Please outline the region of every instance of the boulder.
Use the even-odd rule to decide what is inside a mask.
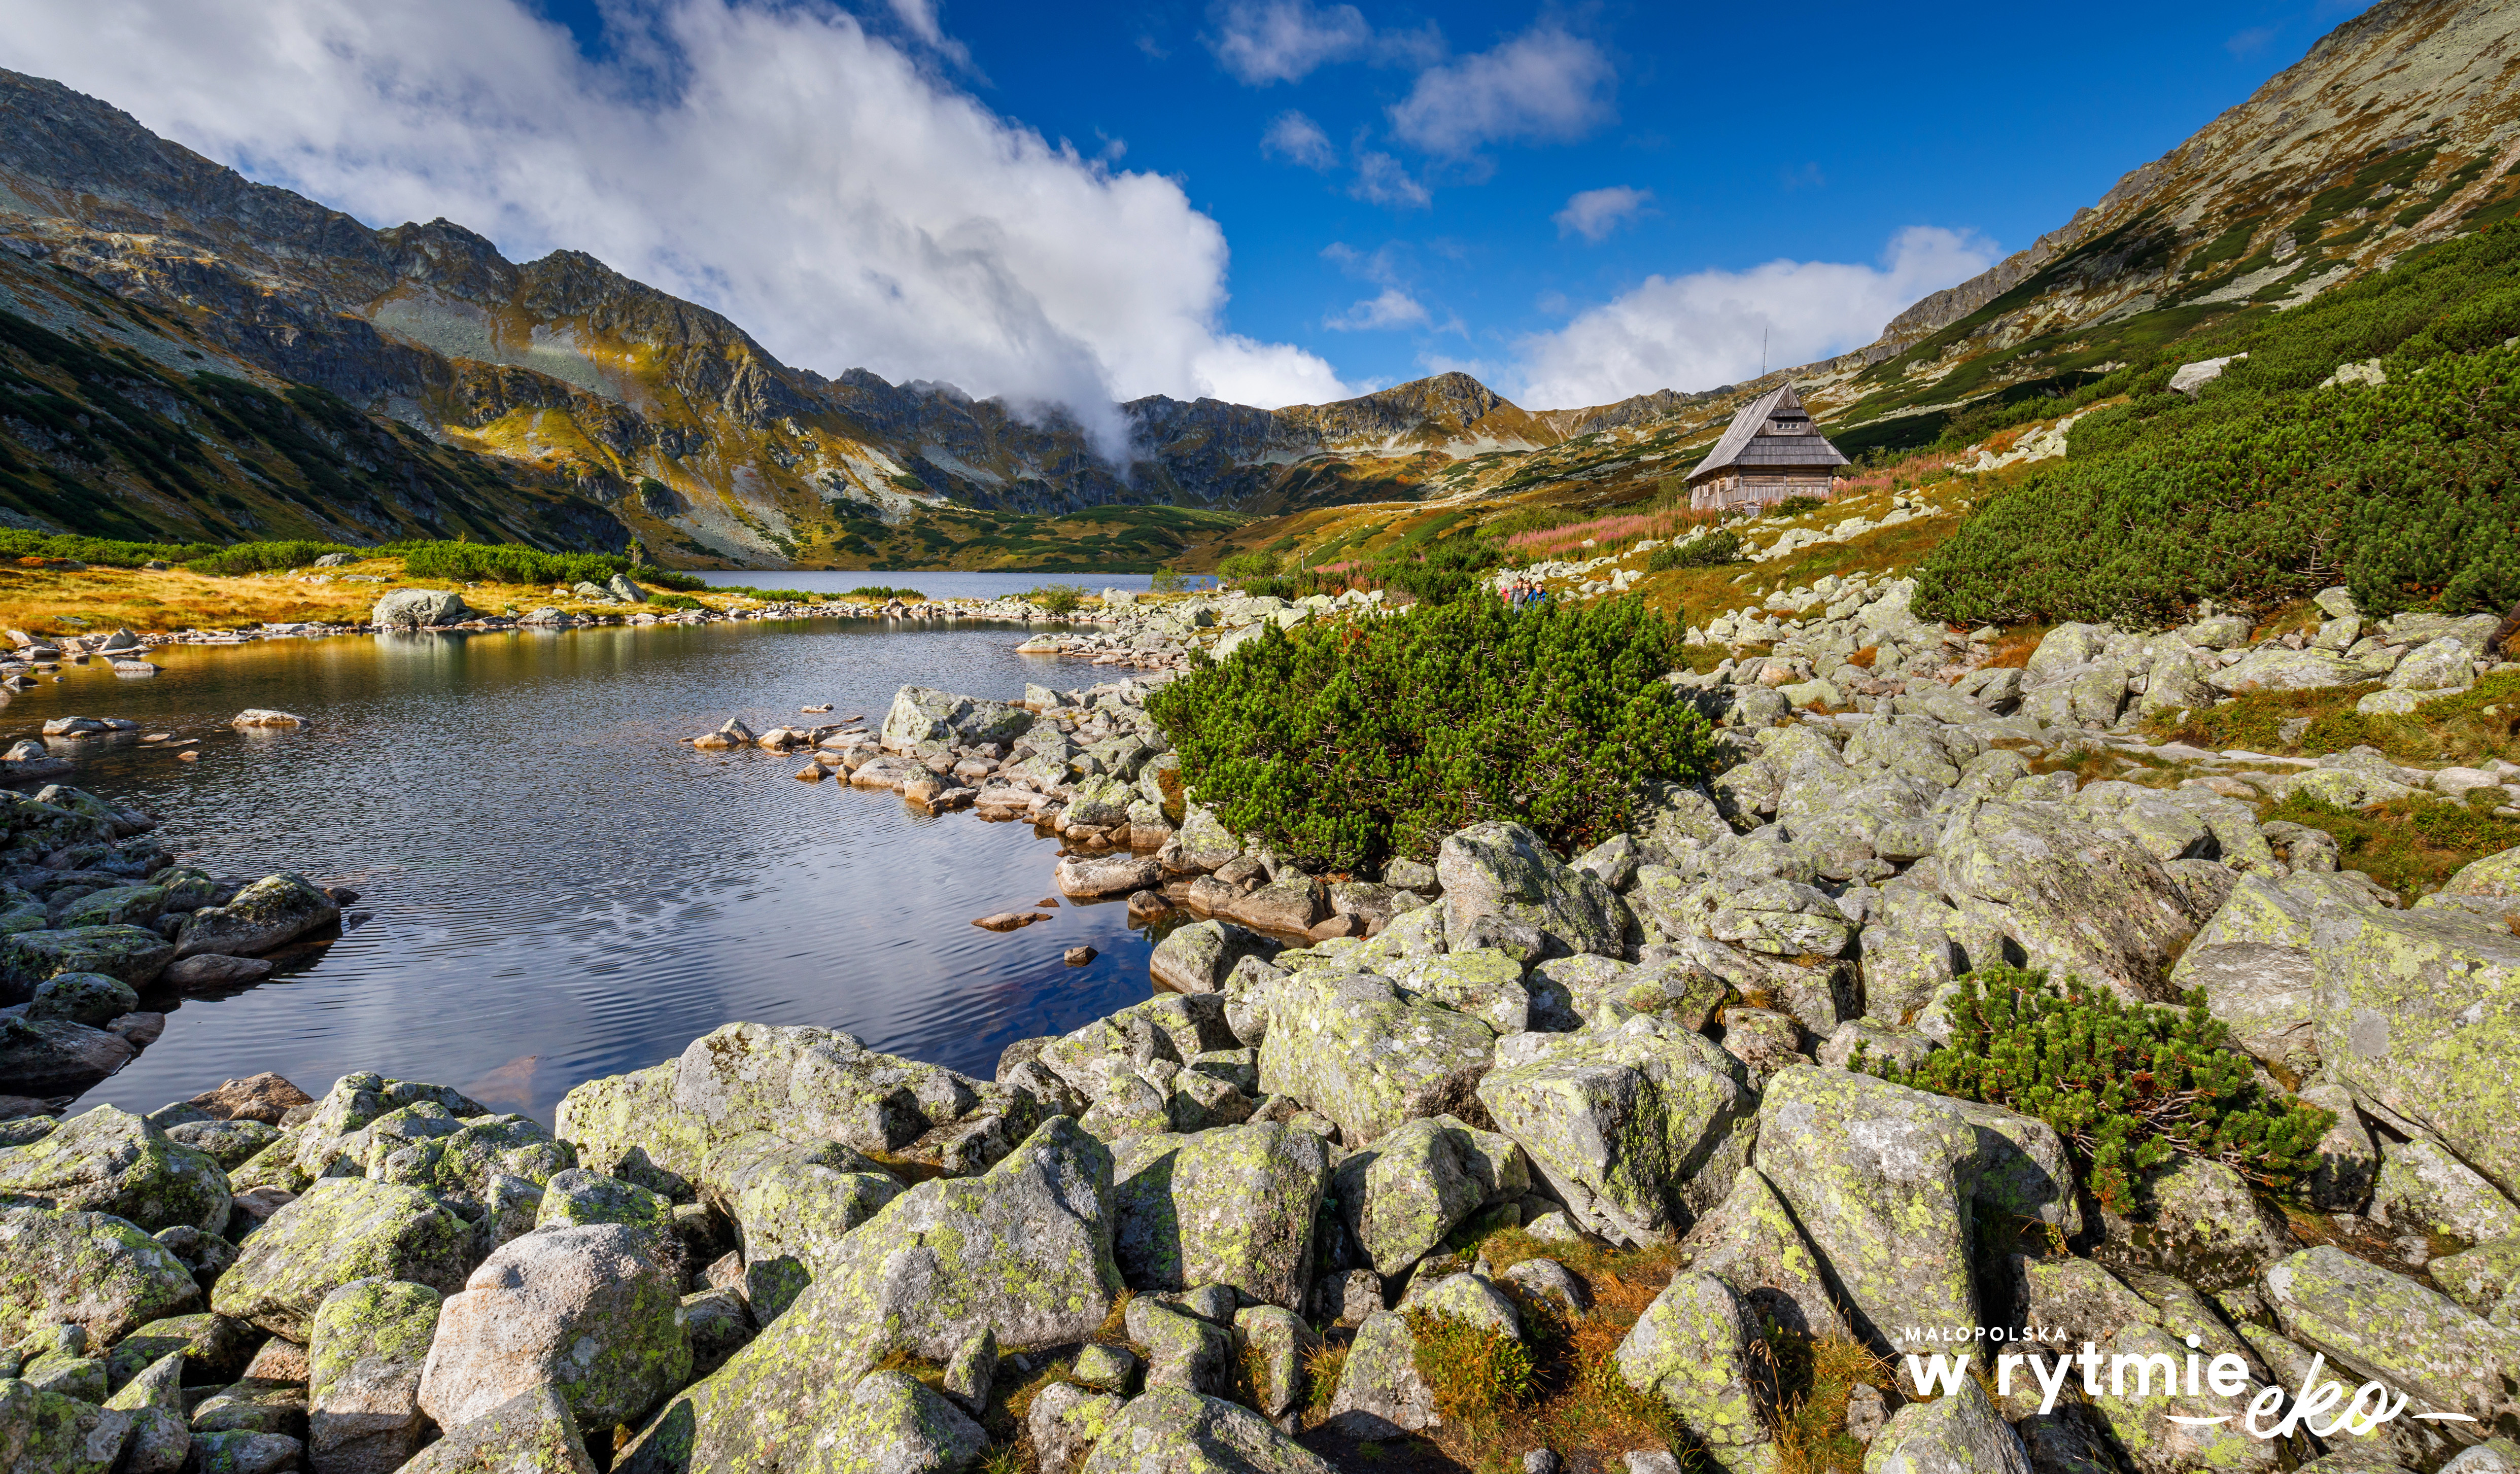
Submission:
[[[37,984],[62,973],[95,973],[110,976],[140,990],[147,987],[174,957],[177,949],[155,930],[135,925],[116,924],[17,932],[0,939],[0,996],[16,1001],[29,1001]]]
[[[985,1327],[1005,1352],[1029,1352],[1087,1339],[1101,1326],[1117,1299],[1121,1280],[1112,1256],[1109,1150],[1062,1116],[1045,1123],[1015,1151],[977,1178],[937,1179],[917,1184],[845,1238],[832,1264],[780,1318],[715,1373],[670,1400],[613,1465],[619,1474],[791,1462],[792,1451],[817,1447],[820,1434],[841,1420],[849,1389],[887,1353],[898,1351],[941,1362]]]
[[[676,1278],[657,1259],[650,1236],[620,1224],[539,1229],[498,1248],[442,1306],[421,1377],[419,1405],[440,1426],[458,1426],[539,1384],[555,1385],[588,1435],[637,1420],[687,1379],[691,1360]]]
[[[2443,909],[2402,912],[2373,908],[2321,920],[2315,957],[2319,1049],[2327,1078],[2352,1090],[2355,1098],[2410,1135],[2429,1134],[2506,1195],[2520,1194],[2520,1133],[2512,1132],[2507,1104],[2509,1060],[2520,1055],[2520,940],[2502,925]]]
[[[1303,1396],[1305,1362],[1320,1339],[1297,1312],[1273,1305],[1241,1309],[1233,1318],[1234,1334],[1242,1348],[1250,1394],[1264,1415],[1275,1418],[1289,1414]]]
[[[98,1345],[110,1345],[137,1327],[189,1311],[200,1304],[201,1291],[189,1268],[163,1246],[125,1220],[102,1213],[0,1207],[0,1342],[17,1342],[39,1328],[67,1323],[81,1326]]]
[[[1161,883],[1161,868],[1154,858],[1116,854],[1099,857],[1071,855],[1060,860],[1053,876],[1062,894],[1072,899],[1088,899],[1128,894],[1152,888]]]
[[[1754,1315],[1784,1329],[1817,1338],[1849,1333],[1814,1248],[1774,1187],[1753,1168],[1741,1168],[1729,1194],[1691,1228],[1679,1246],[1686,1267],[1719,1277],[1741,1295]]]
[[[1531,1189],[1529,1170],[1520,1148],[1507,1136],[1475,1130],[1448,1114],[1410,1122],[1340,1161],[1333,1193],[1348,1232],[1374,1271],[1386,1276],[1400,1275],[1437,1245],[1459,1224],[1484,1208],[1517,1200]]]
[[[1041,1474],[1073,1474],[1106,1432],[1123,1406],[1123,1399],[1104,1393],[1094,1393],[1073,1382],[1056,1382],[1042,1388],[1033,1401],[1025,1420]]]
[[[1300,1311],[1312,1278],[1313,1228],[1330,1172],[1329,1150],[1318,1135],[1274,1123],[1253,1122],[1187,1135],[1153,1134],[1132,1138],[1118,1146],[1114,1168],[1115,1256],[1125,1283],[1140,1291],[1176,1291],[1208,1284],[1232,1285],[1247,1302]]]
[[[179,959],[200,955],[249,956],[267,952],[308,932],[337,923],[339,907],[325,890],[298,874],[283,873],[264,877],[242,888],[223,906],[202,908],[190,914],[176,939],[175,954]]]
[[[1696,1213],[1714,1205],[1747,1156],[1757,1103],[1737,1061],[1704,1037],[1642,1015],[1613,1030],[1559,1036],[1526,1036],[1541,1047],[1539,1058],[1490,1073],[1479,1085],[1478,1099],[1498,1129],[1520,1145],[1579,1226],[1619,1243],[1676,1239]]]
[[[2203,681],[2215,691],[2230,696],[2249,692],[2278,692],[2323,689],[2358,684],[2371,679],[2361,666],[2324,650],[2271,648],[2253,650],[2234,663],[2208,671]]]
[[[741,1138],[712,1153],[703,1180],[709,1196],[735,1221],[743,1253],[744,1295],[757,1318],[765,1322],[780,1314],[829,1263],[844,1235],[875,1215],[903,1189],[900,1182],[841,1142],[791,1143],[764,1133]]]
[[[144,1323],[114,1343],[109,1358],[109,1384],[118,1387],[167,1356],[180,1356],[184,1364],[183,1381],[196,1386],[226,1385],[243,1375],[255,1351],[258,1334],[245,1322],[198,1312]]]
[[[133,1376],[102,1404],[107,1412],[126,1412],[133,1415],[131,1431],[115,1474],[178,1474],[191,1448],[191,1434],[182,1387],[185,1360],[180,1353],[168,1353]]]
[[[272,1214],[245,1242],[237,1263],[219,1280],[210,1308],[304,1345],[317,1308],[332,1291],[355,1279],[380,1276],[426,1285],[448,1295],[461,1289],[476,1256],[472,1228],[428,1193],[412,1187],[352,1178],[326,1178]]]
[[[1755,1165],[1799,1222],[1854,1312],[1856,1330],[1868,1340],[1887,1341],[1890,1328],[1907,1325],[1974,1325],[1980,1322],[1970,1261],[1976,1202],[2017,1217],[2045,1220],[2070,1234],[2080,1229],[2072,1177],[2060,1142],[2046,1125],[1994,1107],[1930,1094],[1849,1072],[1799,1064],[1771,1081],[1759,1118]]]
[[[1221,1393],[1233,1390],[1236,1352],[1229,1329],[1147,1297],[1130,1300],[1124,1315],[1129,1340],[1147,1357],[1146,1388],[1165,1387],[1200,1393]]]
[[[62,1021],[101,1028],[121,1015],[139,1009],[138,993],[121,980],[96,973],[63,973],[36,985],[23,1017],[36,1021]]]
[[[402,1467],[401,1474],[596,1474],[595,1464],[589,1459],[570,1408],[556,1387],[543,1383],[526,1390],[447,1433]]]
[[[230,1185],[224,1169],[205,1153],[176,1141],[144,1118],[105,1105],[69,1119],[40,1140],[0,1152],[0,1198],[42,1207],[112,1214],[153,1232],[182,1224],[215,1234],[225,1227],[230,1211]]]
[[[2092,1251],[2094,1258],[2126,1274],[2169,1273],[2207,1292],[2216,1292],[2248,1282],[2289,1249],[2292,1239],[2284,1217],[2260,1202],[2240,1174],[2224,1164],[2182,1154],[2149,1174],[2138,1185],[2138,1216],[2126,1219],[2102,1210],[2107,1236]]]
[[[459,593],[405,588],[387,593],[374,604],[370,622],[382,630],[411,630],[442,626],[460,622],[472,614]]]
[[[2384,682],[2388,689],[2428,692],[2443,692],[2469,687],[2475,679],[2472,661],[2475,657],[2469,646],[2454,638],[2447,636],[2429,641],[2408,651],[2392,670]]]
[[[1266,1094],[1287,1095],[1336,1123],[1347,1145],[1363,1145],[1412,1120],[1451,1112],[1474,1119],[1481,1113],[1474,1094],[1493,1057],[1495,1034],[1487,1024],[1449,1008],[1406,1000],[1388,980],[1367,974],[1319,969],[1295,973],[1270,987],[1267,1031],[1260,1052],[1260,1088]]]
[[[1326,1427],[1355,1441],[1385,1441],[1440,1425],[1432,1390],[1417,1369],[1417,1338],[1399,1312],[1381,1311],[1370,1315],[1356,1331],[1328,1408]]]
[[[2201,1469],[2240,1474],[2278,1468],[2279,1445],[2253,1437],[2228,1416],[2246,1407],[2258,1389],[2250,1384],[2241,1398],[2226,1398],[2200,1386],[2195,1396],[2183,1396],[2177,1370],[2189,1364],[2200,1337],[2186,1341],[2156,1324],[2133,1323],[2098,1341],[2101,1361],[2110,1369],[2101,1391],[2089,1402],[2139,1474],[2184,1474]],[[2166,1370],[2169,1395],[2165,1395],[2161,1378]]]
[[[2263,1294],[2284,1335],[2361,1374],[2380,1378],[2414,1400],[2408,1412],[2455,1412],[2491,1423],[2513,1412],[2513,1368],[2520,1368],[2520,1330],[2490,1322],[2420,1284],[2325,1244],[2288,1256],[2265,1273]]]
[[[1456,950],[1513,939],[1537,954],[1559,951],[1617,957],[1623,954],[1628,923],[1624,905],[1598,875],[1571,868],[1552,854],[1535,833],[1520,824],[1493,821],[1474,825],[1444,838],[1434,867],[1442,886],[1447,942]]]
[[[1864,1468],[1869,1474],[2033,1474],[2028,1451],[1977,1383],[1962,1377],[1957,1390],[1935,1400],[1908,1404],[1889,1419],[1867,1452]]]
[[[1766,1470],[1770,1465],[1772,1438],[1762,1416],[1754,1363],[1762,1336],[1739,1298],[1723,1280],[1702,1272],[1682,1271],[1651,1302],[1616,1350],[1615,1363],[1621,1377],[1633,1390],[1658,1401],[1705,1447],[1710,1463],[1724,1470]]]
[[[2186,890],[2134,836],[2115,826],[2095,827],[2080,815],[2041,805],[1992,802],[1973,805],[1951,820],[1936,850],[1946,893],[1959,903],[1963,920],[2007,937],[2026,955],[2026,965],[2104,984],[2132,1001],[2168,1001],[2167,977],[2173,958],[2198,927]]]
[[[1092,1453],[1082,1465],[1082,1474],[1332,1474],[1333,1466],[1284,1435],[1258,1414],[1222,1399],[1159,1388],[1130,1402],[1106,1421]]]
[[[899,690],[880,729],[880,742],[889,749],[925,755],[955,745],[1009,744],[1031,729],[1035,716],[1018,703],[972,699],[923,687],[907,686]]]
[[[2508,1299],[2513,1288],[2520,1285],[2520,1235],[2483,1243],[2459,1253],[2432,1259],[2425,1271],[2453,1300],[2479,1316],[2494,1318]]]
[[[112,1474],[121,1457],[136,1419],[133,1413],[106,1410],[74,1399],[39,1389],[21,1379],[0,1379],[0,1457],[11,1474]]]
[[[166,1129],[169,1140],[210,1156],[224,1171],[239,1167],[279,1140],[282,1133],[255,1120],[210,1120],[187,1122]]]
[[[2381,1147],[2382,1162],[2372,1190],[2372,1212],[2400,1229],[2445,1232],[2473,1244],[2520,1235],[2520,1208],[2466,1165],[2430,1140],[2416,1138]]]
[[[1222,992],[1227,978],[1244,956],[1267,958],[1276,954],[1277,946],[1240,925],[1219,920],[1208,920],[1175,928],[1153,949],[1148,967],[1157,984],[1187,994],[1214,994]]]
[[[389,1474],[413,1456],[428,1426],[419,1400],[421,1376],[437,1324],[443,1297],[428,1285],[376,1277],[351,1281],[326,1296],[313,1316],[308,1346],[308,1454],[320,1474]]]
[[[48,1096],[79,1094],[112,1074],[138,1052],[130,1041],[113,1032],[66,1021],[29,1021],[20,1016],[0,1020],[0,1081],[5,1081],[12,1092],[34,1091]]]

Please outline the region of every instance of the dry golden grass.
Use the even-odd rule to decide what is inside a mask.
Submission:
[[[32,633],[63,635],[129,629],[140,633],[237,628],[265,623],[363,620],[382,586],[305,586],[279,576],[214,577],[174,569],[162,572],[93,567],[77,570],[0,562],[0,625]]]

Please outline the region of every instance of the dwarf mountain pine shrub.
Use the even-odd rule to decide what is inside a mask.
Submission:
[[[1954,1028],[1948,1045],[1910,1068],[1868,1059],[1859,1048],[1856,1067],[1915,1089],[2002,1106],[2048,1123],[2068,1143],[2101,1206],[2121,1215],[2137,1212],[2138,1181],[2179,1152],[2221,1162],[2262,1186],[2291,1192],[2316,1164],[2316,1146],[2335,1120],[2331,1112],[2292,1099],[2272,1099],[2255,1081],[2248,1057],[2228,1046],[2228,1028],[2207,1012],[2201,991],[2189,993],[2184,1010],[2126,1004],[2109,991],[2069,976],[2060,991],[2040,971],[1997,965],[1965,975],[1950,1009]]]
[[[1647,560],[1647,572],[1658,572],[1672,569],[1725,565],[1741,560],[1741,538],[1735,530],[1718,529],[1667,545],[1651,554]]]
[[[1372,870],[1393,856],[1429,860],[1443,835],[1485,819],[1523,822],[1561,853],[1588,846],[1629,826],[1639,782],[1694,781],[1712,770],[1706,723],[1662,679],[1682,663],[1680,628],[1632,600],[1518,610],[1481,596],[1355,622],[1320,620],[1285,631],[1267,625],[1219,663],[1194,656],[1193,671],[1149,696],[1147,707],[1180,756],[1186,788],[1236,832],[1256,837],[1311,871]]]
[[[1071,613],[1080,606],[1086,595],[1085,588],[1070,584],[1050,584],[1035,588],[1022,597],[1049,613],[1059,616]]]

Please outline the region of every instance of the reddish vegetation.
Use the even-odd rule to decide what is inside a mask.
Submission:
[[[1618,514],[1520,533],[1508,538],[1503,546],[1516,553],[1537,557],[1576,550],[1588,538],[1603,546],[1623,544],[1643,538],[1666,539],[1720,521],[1719,514],[1675,508],[1646,513]]]

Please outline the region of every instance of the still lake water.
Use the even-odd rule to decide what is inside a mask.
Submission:
[[[1129,928],[1122,905],[1058,906],[1051,920],[1004,935],[971,927],[970,918],[1052,897],[1057,841],[966,813],[924,817],[890,792],[794,781],[799,755],[695,751],[676,742],[739,716],[756,729],[862,714],[877,727],[899,686],[922,683],[976,696],[1015,698],[1028,679],[1073,689],[1107,672],[1013,652],[1023,626],[813,621],[265,642],[239,648],[165,648],[154,680],[79,666],[0,707],[0,739],[13,740],[54,716],[122,717],[203,743],[197,764],[158,750],[87,744],[75,784],[160,815],[168,847],[213,872],[256,876],[281,869],[358,888],[371,918],[240,993],[146,1002],[170,1010],[165,1036],[81,1100],[144,1111],[266,1068],[317,1094],[354,1068],[457,1086],[496,1108],[550,1114],[574,1083],[657,1063],[727,1020],[817,1024],[856,1033],[879,1049],[988,1076],[1007,1043],[1072,1028],[1148,995],[1149,938]],[[226,722],[251,705],[293,711],[311,724],[297,733],[238,734]],[[1089,966],[1065,966],[1061,952],[1083,942],[1102,955]],[[801,717],[800,705],[834,702],[832,716]]]
[[[1082,572],[1022,573],[846,570],[839,571],[695,570],[695,575],[716,586],[734,585],[832,594],[869,586],[911,588],[931,599],[986,599],[1020,595],[1043,585],[1067,584],[1098,593],[1108,587],[1142,592],[1151,587],[1151,575],[1144,573],[1120,574]],[[1192,575],[1190,587],[1212,590],[1217,584],[1213,575]]]

